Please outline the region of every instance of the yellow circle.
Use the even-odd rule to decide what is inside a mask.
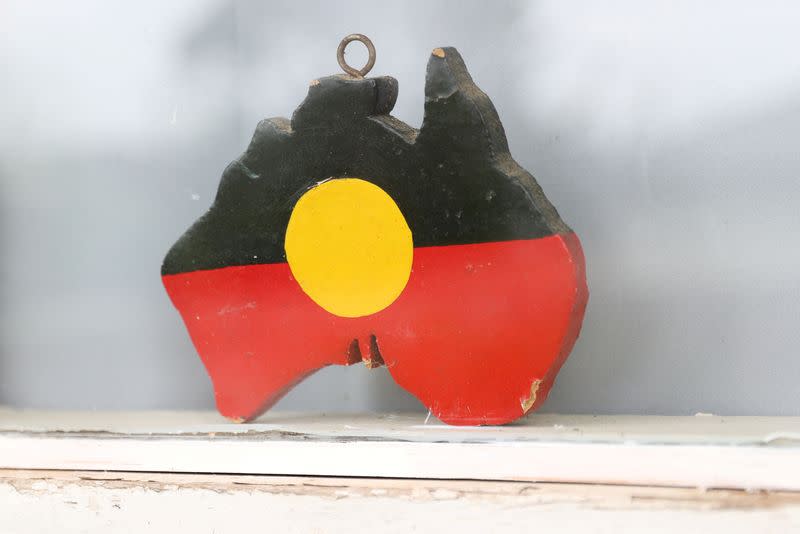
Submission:
[[[297,202],[291,214],[286,233],[285,246],[287,260],[293,275],[307,295],[328,312],[343,317],[358,317],[378,312],[391,304],[405,288],[410,275],[413,256],[413,244],[411,232],[399,208],[390,196],[378,186],[358,178],[341,178],[324,182],[306,192]]]

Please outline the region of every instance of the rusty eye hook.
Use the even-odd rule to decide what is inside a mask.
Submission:
[[[340,42],[337,51],[337,60],[341,68],[348,74],[357,78],[363,78],[374,66],[376,58],[376,53],[375,48],[371,40],[363,34],[354,33],[347,36]],[[360,70],[352,67],[347,63],[344,57],[345,49],[351,41],[358,41],[362,43],[366,46],[368,53],[368,59],[366,64]]]

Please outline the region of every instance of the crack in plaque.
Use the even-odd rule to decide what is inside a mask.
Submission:
[[[537,397],[537,393],[542,380],[534,380],[531,385],[530,392],[529,396],[525,398],[520,398],[521,407],[524,413],[530,411],[536,401]]]
[[[386,365],[378,347],[376,335],[372,334],[369,339],[369,358],[363,360],[366,366],[370,369],[374,369],[381,366]]]

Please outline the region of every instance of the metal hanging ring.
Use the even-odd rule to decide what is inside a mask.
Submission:
[[[373,67],[375,63],[376,57],[375,47],[370,39],[364,35],[355,33],[347,36],[340,42],[337,51],[337,60],[341,68],[347,73],[356,78],[363,78]],[[348,65],[344,57],[345,50],[348,44],[353,41],[358,41],[362,43],[366,46],[368,53],[368,59],[366,64],[359,70]]]

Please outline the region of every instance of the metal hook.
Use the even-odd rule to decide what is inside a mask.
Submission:
[[[374,67],[376,56],[375,48],[371,40],[363,34],[356,34],[347,35],[340,43],[337,50],[337,60],[341,68],[347,73],[357,78],[362,78]],[[351,41],[358,41],[362,43],[366,46],[368,53],[368,59],[364,67],[359,70],[348,65],[344,57],[345,48]]]

